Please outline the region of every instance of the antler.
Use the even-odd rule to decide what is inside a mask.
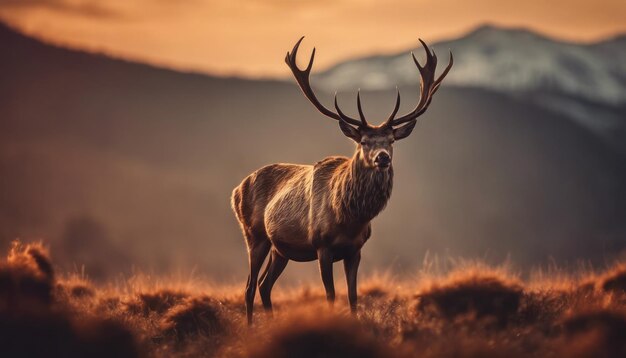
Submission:
[[[433,50],[431,51],[423,40],[419,39],[426,52],[426,63],[422,68],[412,51],[411,55],[420,73],[420,98],[416,107],[409,113],[396,119],[394,118],[398,108],[400,97],[398,92],[397,96],[396,107],[390,117],[384,124],[390,126],[396,126],[414,120],[426,111],[432,100],[432,97],[438,89],[441,83],[453,65],[453,57],[451,51],[449,63],[441,75],[435,81],[435,72],[437,64],[437,57]]]
[[[308,65],[304,70],[300,70],[296,63],[297,52],[300,44],[304,38],[304,36],[299,39],[291,52],[287,52],[285,59],[285,61],[291,70],[299,86],[306,97],[321,113],[336,120],[343,121],[356,126],[367,126],[367,123],[364,118],[359,103],[359,113],[361,117],[361,122],[344,114],[338,109],[338,114],[330,110],[320,103],[311,87],[309,78],[315,55],[315,47],[313,50]]]
[[[430,104],[433,96],[436,92],[453,65],[453,57],[451,52],[448,66],[444,70],[442,74],[435,80],[435,74],[437,63],[437,57],[434,51],[430,50],[424,41],[419,39],[426,52],[426,63],[422,68],[412,51],[411,55],[420,73],[420,98],[415,108],[410,112],[398,118],[395,118],[399,108],[400,100],[400,94],[398,90],[395,106],[390,116],[382,125],[395,126],[412,121],[424,113]],[[310,84],[310,73],[313,65],[315,54],[315,49],[314,47],[308,65],[304,70],[300,70],[296,64],[297,52],[301,43],[305,37],[303,35],[297,42],[291,52],[287,52],[285,61],[291,70],[299,86],[306,97],[322,114],[339,121],[343,121],[355,126],[369,126],[366,120],[362,109],[359,90],[357,97],[357,104],[360,120],[350,117],[341,111],[337,103],[337,94],[335,94],[335,107],[337,112],[332,111],[320,103],[315,94]]]

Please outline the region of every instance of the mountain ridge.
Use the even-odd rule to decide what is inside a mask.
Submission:
[[[521,96],[549,110],[561,113],[605,140],[626,157],[626,34],[593,43],[576,43],[559,41],[522,28],[503,28],[486,25],[479,27],[461,37],[434,43],[432,47],[439,56],[439,72],[446,65],[448,48],[454,53],[455,64],[446,79],[446,85],[470,88],[482,88],[514,96]],[[343,62],[313,76],[314,85],[328,92],[341,91],[354,91],[358,88],[369,90],[392,90],[397,86],[418,86],[419,74],[411,59],[410,50],[393,54],[369,56]],[[414,52],[419,61],[424,61],[424,49],[418,48]]]
[[[626,103],[626,84],[612,78],[613,73],[620,70],[621,63],[611,63],[611,59],[594,49],[617,41],[622,42],[620,38],[592,43],[580,44],[557,41],[525,29],[504,29],[491,26],[482,26],[459,38],[436,42],[432,46],[439,54],[440,62],[445,62],[447,50],[451,49],[455,55],[455,66],[447,79],[448,85],[475,86],[510,91],[525,91],[547,87],[589,99],[613,104]],[[411,84],[419,82],[419,77],[410,59],[410,50],[387,55],[366,56],[358,59],[341,62],[316,76],[318,84],[326,91],[352,89],[359,87],[366,89],[389,89],[400,83]],[[423,59],[423,49],[414,50],[419,59]],[[607,68],[598,67],[598,58]],[[626,47],[619,50],[626,54]]]

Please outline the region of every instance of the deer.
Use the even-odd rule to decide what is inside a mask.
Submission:
[[[385,207],[391,195],[393,182],[393,142],[409,137],[417,122],[417,118],[425,113],[445,77],[453,65],[452,51],[447,68],[436,78],[437,55],[420,38],[419,40],[426,53],[426,63],[422,67],[412,51],[411,55],[420,75],[420,96],[416,107],[404,116],[396,117],[400,104],[400,93],[397,88],[395,106],[387,119],[381,125],[372,125],[366,120],[361,104],[360,89],[357,95],[358,120],[347,115],[339,108],[336,92],[334,99],[334,111],[326,107],[319,101],[310,84],[310,76],[315,56],[314,47],[307,67],[302,70],[295,64],[302,37],[286,55],[285,60],[302,92],[318,111],[336,121],[344,135],[356,142],[356,149],[352,157],[338,156],[328,157],[312,165],[287,164],[281,163],[264,166],[246,177],[232,192],[231,205],[242,230],[247,247],[249,263],[249,274],[245,290],[247,324],[252,324],[254,301],[257,285],[265,312],[272,313],[271,290],[290,260],[304,262],[317,260],[328,303],[332,306],[335,300],[333,276],[333,263],[343,260],[351,313],[357,313],[357,274],[361,257],[361,249],[371,236],[371,222]],[[259,279],[259,273],[268,254],[269,259]]]

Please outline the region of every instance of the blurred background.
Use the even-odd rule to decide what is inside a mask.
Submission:
[[[336,123],[319,114],[302,95],[284,62],[284,55],[301,35],[307,35],[300,52],[303,66],[313,45],[318,49],[312,83],[327,106],[336,90],[346,112],[356,114],[355,90],[362,88],[365,112],[372,122],[382,121],[392,108],[397,84],[402,94],[401,112],[413,108],[419,94],[419,76],[409,54],[413,49],[423,61],[417,38],[427,40],[445,64],[448,50],[454,53],[455,65],[412,136],[396,145],[394,193],[386,210],[374,222],[373,239],[365,246],[363,271],[416,272],[427,255],[510,261],[522,269],[554,263],[565,267],[582,261],[601,266],[621,254],[626,244],[626,1],[526,1],[522,2],[427,0],[414,1],[204,0],[171,1],[155,0],[0,0],[0,244],[4,249],[12,239],[43,240],[51,246],[53,256],[69,270],[84,268],[89,276],[97,280],[136,270],[158,273],[195,271],[218,280],[243,280],[248,269],[244,242],[229,204],[230,192],[245,176],[261,166],[275,162],[313,163],[329,155],[352,155],[353,143],[342,135]],[[318,278],[316,264],[290,264],[284,281]]]

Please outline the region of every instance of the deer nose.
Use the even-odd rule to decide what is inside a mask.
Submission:
[[[384,152],[380,152],[376,157],[374,161],[375,165],[379,167],[385,168],[389,166],[391,163],[391,158],[388,153]]]

